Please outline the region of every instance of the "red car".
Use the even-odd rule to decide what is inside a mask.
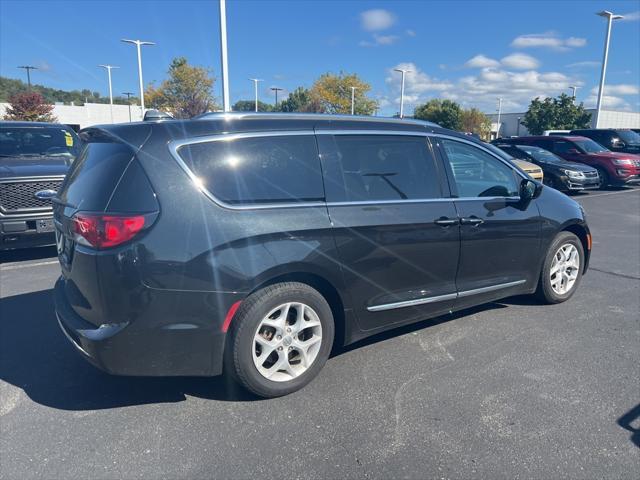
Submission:
[[[585,164],[597,169],[601,180],[601,187],[608,185],[624,185],[640,183],[640,155],[626,153],[612,152],[589,138],[578,136],[531,136],[506,139],[501,139],[501,142],[512,144],[522,144],[538,146],[552,152],[566,160]]]

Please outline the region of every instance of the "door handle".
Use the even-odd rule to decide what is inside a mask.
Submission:
[[[475,216],[470,216],[472,217],[461,218],[459,222],[463,225],[468,225],[477,226],[485,222],[481,219]]]
[[[445,217],[440,217],[433,222],[436,224],[445,227],[458,224],[459,222],[458,218],[454,219],[453,219]]]

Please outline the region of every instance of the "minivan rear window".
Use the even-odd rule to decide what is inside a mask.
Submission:
[[[179,148],[178,153],[185,164],[198,179],[199,183],[218,200],[232,205],[311,202],[324,200],[324,192],[320,164],[315,137],[308,135],[260,136],[190,144]]]

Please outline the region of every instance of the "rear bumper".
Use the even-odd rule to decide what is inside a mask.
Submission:
[[[39,233],[36,226],[39,221],[46,220],[50,221],[53,215],[43,215],[38,217],[14,218],[0,217],[0,250],[37,247],[55,245],[55,236],[54,232]]]
[[[61,277],[56,283],[54,290],[55,309],[60,328],[68,339],[87,361],[105,372],[116,375],[143,376],[214,376],[222,373],[224,348],[226,335],[220,328],[222,321],[211,321],[211,328],[201,327],[188,323],[167,323],[157,317],[157,310],[147,318],[138,318],[134,322],[106,323],[98,327],[84,319],[74,311],[67,298],[65,291],[64,281]],[[171,292],[166,294],[164,299],[159,299],[157,292],[153,294],[159,302],[170,301]],[[149,318],[158,318],[156,323]]]

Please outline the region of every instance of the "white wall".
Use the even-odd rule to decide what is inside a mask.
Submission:
[[[71,125],[78,125],[82,128],[94,125],[111,123],[110,108],[110,104],[101,104],[87,103],[82,106],[60,105],[54,105],[53,113],[57,118],[59,123]],[[114,123],[122,123],[129,122],[129,107],[126,105],[113,105],[113,109]],[[132,121],[138,121],[142,120],[141,109],[139,105],[131,105],[131,115]],[[0,103],[0,117],[4,116],[8,103]]]

